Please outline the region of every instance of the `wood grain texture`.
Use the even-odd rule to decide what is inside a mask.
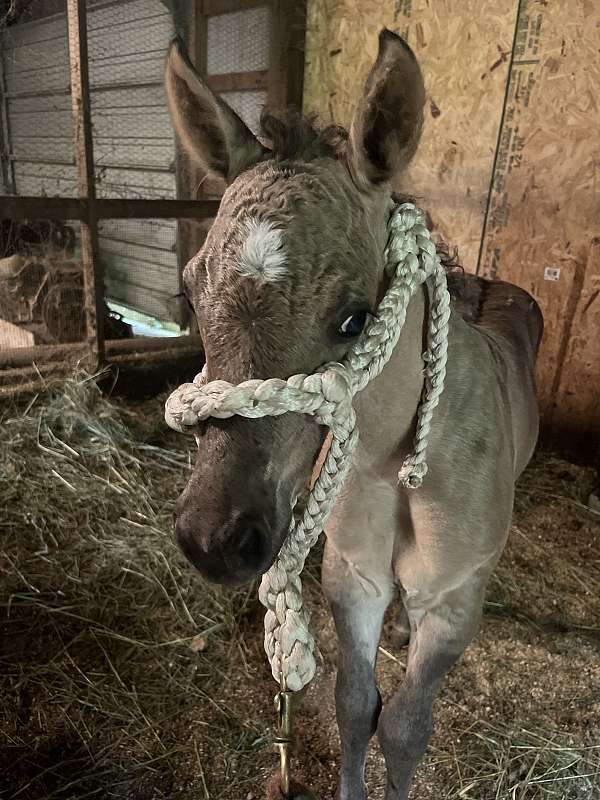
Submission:
[[[538,377],[541,405],[547,422],[556,427],[600,430],[600,346],[596,294],[600,278],[596,242],[599,231],[600,195],[598,181],[600,158],[600,111],[596,92],[600,81],[600,6],[587,0],[570,0],[562,4],[531,0],[522,0],[504,121],[482,249],[481,271],[484,275],[500,277],[523,286],[537,298],[545,317],[545,333],[539,360]]]
[[[497,2],[405,0],[309,0],[304,108],[324,120],[348,125],[367,73],[376,55],[378,31],[385,25],[406,37],[421,63],[429,96],[421,148],[399,187],[412,194],[429,211],[438,237],[457,247],[465,269],[519,283],[536,297],[543,310],[546,328],[538,369],[541,404],[546,424],[596,433],[600,430],[600,310],[599,222],[600,106],[596,92],[600,82],[600,5],[592,0],[566,0],[560,4],[539,0],[501,0]]]
[[[311,0],[309,4],[304,104],[306,112],[318,114],[323,121],[348,125],[368,71],[376,56],[378,32],[385,26],[403,35],[412,47],[421,65],[428,93],[423,136],[415,160],[402,180],[402,188],[414,195],[429,212],[439,236],[457,247],[466,269],[475,271],[501,111],[507,68],[516,15],[515,0],[449,0],[433,3],[422,0]]]

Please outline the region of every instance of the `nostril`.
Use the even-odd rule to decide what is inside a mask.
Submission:
[[[199,523],[197,513],[184,511],[176,515],[175,530],[175,538],[182,553],[204,577],[222,583],[228,583],[230,578],[230,571],[224,559],[220,546],[205,539],[202,532],[202,527]]]
[[[188,560],[205,576],[221,582],[234,582],[254,576],[264,571],[270,562],[272,555],[271,529],[266,520],[259,514],[252,513],[236,515],[226,524],[220,527],[210,525],[210,520],[196,508],[183,507],[175,510],[175,537],[180,549]]]
[[[230,543],[237,551],[240,562],[251,568],[257,568],[264,564],[266,559],[268,546],[266,529],[254,520],[246,520],[242,519],[238,525],[238,533],[236,539]]]

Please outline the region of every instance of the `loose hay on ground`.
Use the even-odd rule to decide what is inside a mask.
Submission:
[[[164,431],[160,400],[129,408],[103,399],[91,377],[78,375],[22,407],[4,407],[0,427],[1,574],[0,669],[0,796],[22,800],[82,798],[242,800],[261,797],[266,777],[276,762],[269,745],[274,686],[262,651],[262,613],[253,588],[233,593],[208,586],[194,574],[171,541],[173,501],[186,479],[191,456],[188,441]],[[600,527],[584,508],[592,472],[543,455],[528,470],[518,490],[515,527],[506,553],[491,584],[482,632],[448,680],[438,706],[438,727],[427,759],[417,776],[416,795],[425,799],[508,800],[594,800],[600,796]],[[298,774],[323,800],[333,798],[338,754],[333,709],[335,648],[331,621],[319,592],[317,552],[310,562],[305,582],[322,653],[321,666],[300,715]],[[405,655],[385,636],[377,670],[386,697],[402,678]],[[371,799],[382,800],[382,760],[373,746],[369,761]]]
[[[233,608],[242,607],[246,594],[223,593],[200,582],[174,547],[170,537],[172,504],[188,470],[189,455],[184,449],[153,442],[153,428],[162,427],[158,403],[154,403],[150,421],[128,412],[104,400],[91,377],[77,376],[22,409],[6,408],[0,426],[0,500],[4,510],[2,522],[2,712],[1,789],[17,797],[171,797],[173,764],[189,744],[174,737],[172,725],[199,706],[210,708],[225,724],[256,735],[254,728],[241,724],[219,696],[218,685],[227,678],[230,645],[238,623]],[[205,638],[205,652],[189,650],[196,636]],[[201,713],[196,720],[200,727],[208,724]]]

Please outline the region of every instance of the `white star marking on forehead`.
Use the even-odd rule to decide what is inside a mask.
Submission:
[[[282,238],[282,231],[274,226],[271,222],[251,217],[244,222],[246,238],[243,244],[236,269],[245,277],[273,283],[283,279],[287,273],[286,258]]]

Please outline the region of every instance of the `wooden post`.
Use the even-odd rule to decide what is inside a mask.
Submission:
[[[305,41],[307,6],[306,0],[271,0],[272,17],[268,98],[269,105],[280,110],[292,105],[301,111],[302,103],[305,50]]]
[[[0,164],[2,172],[2,179],[6,191],[16,195],[16,187],[14,167],[14,162],[10,159],[11,151],[11,140],[8,102],[4,66],[4,57],[0,49],[0,98],[1,102],[0,113]]]
[[[103,279],[99,255],[97,216],[95,212],[95,185],[88,66],[87,29],[86,0],[67,0],[67,9],[72,106],[74,133],[75,155],[77,168],[79,197],[87,199],[88,216],[81,223],[80,231],[84,285],[84,304],[87,340],[97,365],[104,363],[103,298]]]
[[[206,17],[204,13],[203,0],[191,0],[189,12],[189,25],[186,34],[186,43],[190,57],[196,69],[202,77],[206,77]],[[178,196],[195,200],[206,197],[201,184],[206,174],[182,148],[177,140],[176,146],[178,182]],[[206,227],[200,219],[178,219],[178,251],[180,268],[180,291],[183,292],[183,270],[186,264],[200,249],[205,239]],[[182,296],[181,300],[182,314],[182,322],[188,326],[190,333],[198,333],[198,325],[196,317]]]

